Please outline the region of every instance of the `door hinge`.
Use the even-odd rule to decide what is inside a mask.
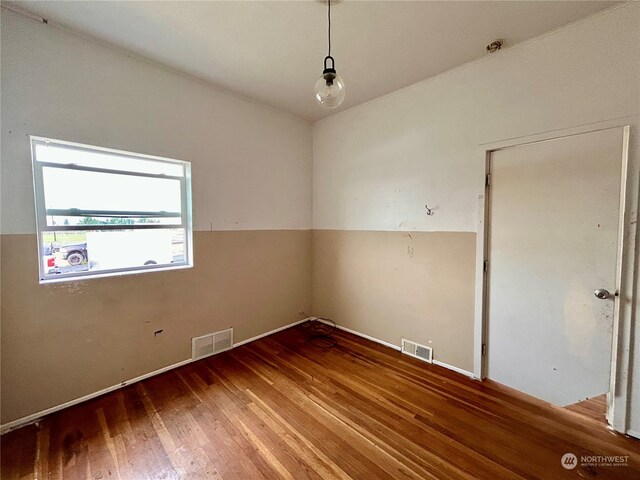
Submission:
[[[490,186],[491,174],[486,174],[486,177],[485,186],[488,187]]]
[[[483,265],[483,271],[486,272],[487,272],[488,268],[488,260],[484,260]]]
[[[481,355],[486,355],[486,345],[487,344],[483,343],[481,349]]]

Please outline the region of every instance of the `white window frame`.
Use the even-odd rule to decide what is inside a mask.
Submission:
[[[32,163],[38,252],[39,280],[41,284],[92,279],[117,275],[122,275],[189,268],[193,267],[192,199],[191,194],[191,163],[186,161],[71,142],[44,137],[31,135],[30,140]],[[47,212],[44,195],[43,167],[137,176],[141,177],[179,180],[181,193],[181,214],[179,223],[163,224],[101,225],[48,225],[46,217],[53,214]],[[43,256],[42,234],[46,232],[77,231],[134,230],[167,229],[180,228],[184,229],[184,261],[170,264],[147,265],[124,268],[74,272],[54,275],[46,273]],[[105,153],[115,156],[181,165],[184,173],[182,177],[163,174],[156,174],[123,170],[82,166],[72,163],[67,164],[37,161],[36,146],[41,144],[58,145],[71,149],[96,153]],[[71,215],[77,212],[74,208],[66,211],[57,211],[52,215]],[[81,211],[86,215],[90,215],[93,211]],[[101,216],[110,212],[100,212]]]

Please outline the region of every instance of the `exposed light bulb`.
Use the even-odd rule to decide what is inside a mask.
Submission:
[[[334,109],[341,105],[345,97],[345,84],[341,77],[336,73],[335,66],[335,62],[331,54],[331,0],[327,0],[328,8],[328,54],[324,60],[324,68],[322,76],[316,82],[314,88],[316,102],[323,108],[328,109]],[[331,67],[328,66],[328,61],[331,61]]]
[[[345,84],[341,77],[336,73],[334,69],[325,69],[322,76],[317,81],[314,88],[315,98],[318,104],[325,109],[335,109],[344,101],[345,95]]]

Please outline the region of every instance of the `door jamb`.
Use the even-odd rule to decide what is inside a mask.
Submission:
[[[478,195],[478,211],[476,257],[476,285],[474,331],[474,376],[478,379],[486,379],[488,354],[487,343],[487,299],[489,286],[488,275],[490,266],[488,238],[488,225],[491,198],[489,194],[491,153],[502,149],[547,141],[608,129],[622,128],[623,140],[623,150],[619,212],[618,245],[616,264],[616,289],[619,293],[614,308],[614,318],[612,340],[611,385],[607,408],[607,418],[612,429],[627,434],[631,390],[630,385],[631,374],[632,328],[635,302],[634,293],[634,278],[635,252],[638,216],[634,202],[638,201],[640,190],[640,168],[629,168],[629,151],[630,125],[635,117],[618,119],[512,139],[481,145],[482,153],[485,166],[482,179],[482,194]]]

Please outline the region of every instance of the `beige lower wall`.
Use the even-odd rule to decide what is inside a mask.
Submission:
[[[435,359],[469,371],[473,370],[473,326],[475,262],[475,234],[449,232],[313,231],[219,231],[194,233],[195,268],[45,285],[38,284],[36,235],[1,235],[1,361],[2,423],[7,423],[189,358],[191,337],[233,326],[236,342],[258,335],[313,314],[334,319],[338,324],[398,345],[402,336],[433,347]],[[155,338],[153,333],[162,328],[163,333]]]
[[[76,282],[42,285],[38,283],[36,235],[1,235],[1,279],[2,289],[1,361],[2,424],[9,422],[189,358],[191,354],[191,337],[233,326],[236,342],[296,321],[311,313],[311,231],[215,231],[194,233],[195,268],[190,269],[113,277]],[[154,332],[161,329],[164,333],[154,338]]]
[[[475,282],[475,233],[313,230],[313,276],[312,283],[314,315],[331,318],[339,324],[398,346],[403,337],[433,347],[434,359],[473,372],[473,345]]]

